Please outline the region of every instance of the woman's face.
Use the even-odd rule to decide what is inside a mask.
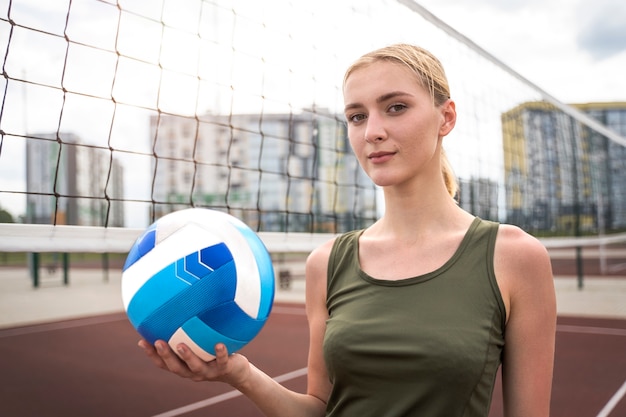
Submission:
[[[448,133],[454,125],[455,114],[453,102],[449,100],[441,106],[435,106],[430,95],[418,82],[414,73],[400,64],[383,61],[379,61],[353,71],[345,82],[344,90],[345,115],[348,126],[348,134],[351,145],[362,167],[374,182],[380,186],[397,185],[420,178],[427,179],[433,174],[441,178],[440,155],[440,139]]]

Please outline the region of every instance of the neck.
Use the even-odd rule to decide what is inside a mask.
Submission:
[[[426,192],[422,191],[411,193],[405,190],[391,189],[384,189],[385,213],[373,228],[372,232],[382,235],[392,235],[399,239],[412,240],[419,239],[420,236],[427,236],[444,231],[459,230],[465,230],[474,217],[460,208],[444,188],[439,187],[437,191]]]

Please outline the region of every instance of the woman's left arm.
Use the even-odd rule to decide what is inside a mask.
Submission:
[[[507,309],[507,322],[505,332],[505,343],[502,370],[504,413],[505,417],[548,417],[550,413],[550,404],[555,348],[556,316],[556,302],[553,277],[550,259],[546,249],[538,240],[514,226],[502,225],[499,230],[496,244],[494,268]]]

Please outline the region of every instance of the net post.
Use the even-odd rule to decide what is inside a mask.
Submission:
[[[69,283],[69,253],[67,252],[63,252],[62,255],[63,275],[63,283],[66,287]]]
[[[109,261],[108,254],[109,253],[106,252],[102,253],[102,262],[103,278],[104,282],[109,282]]]
[[[582,290],[584,286],[583,260],[582,253],[582,246],[577,246],[576,249],[576,260],[577,276],[578,290]]]
[[[29,263],[31,276],[34,288],[38,288],[40,283],[39,280],[39,253],[33,252],[34,253],[29,253],[29,258],[30,262]]]

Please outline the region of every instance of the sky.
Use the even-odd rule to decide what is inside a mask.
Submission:
[[[277,105],[296,109],[310,106],[310,102],[343,106],[339,91],[328,87],[339,81],[347,65],[361,53],[387,42],[421,40],[443,60],[453,85],[453,95],[465,112],[453,133],[469,146],[449,153],[457,170],[485,174],[484,154],[500,149],[484,142],[472,147],[467,138],[500,140],[499,125],[482,119],[486,101],[503,91],[507,102],[492,101],[489,113],[499,122],[500,112],[527,98],[519,98],[514,86],[486,65],[458,64],[455,59],[470,56],[431,29],[417,26],[415,13],[397,13],[408,0],[383,0],[376,2],[321,0],[306,4],[291,1],[219,0],[207,4],[222,3],[221,13],[197,25],[205,38],[235,42],[235,49],[254,56],[258,51],[263,57],[262,70],[253,70],[259,62],[215,59],[215,52],[203,55],[214,59],[205,63],[196,44],[198,37],[183,33],[181,38],[165,38],[175,43],[161,42],[160,3],[166,6],[163,12],[167,25],[183,27],[198,23],[198,1],[119,0],[124,7],[152,19],[141,19],[133,14],[125,14],[117,34],[118,16],[114,1],[68,0],[0,0],[0,12],[5,13],[11,3],[11,17],[19,24],[69,36],[74,42],[66,62],[67,46],[63,36],[53,37],[15,27],[2,69],[15,78],[25,77],[29,84],[9,82],[0,127],[7,133],[71,131],[95,144],[139,152],[150,152],[147,117],[140,110],[146,108],[191,115],[200,108],[230,108],[230,87],[224,91],[198,87],[198,76],[219,80],[222,86],[234,85],[234,90],[272,97],[263,106]],[[626,0],[415,0],[435,16],[556,99],[566,103],[626,101]],[[0,157],[0,190],[24,190],[24,150],[13,145],[21,141],[11,137],[3,142]],[[150,191],[151,171],[148,164],[125,161],[127,198],[147,199]],[[18,215],[24,212],[25,198],[21,194],[0,193],[0,206]],[[122,53],[152,64],[142,65],[123,58],[117,66],[115,54],[104,55],[100,49],[111,49],[115,46]],[[254,112],[259,103],[248,96],[234,99],[242,111]],[[4,20],[0,26],[0,46],[8,42],[10,25]],[[113,98],[130,106],[117,106],[113,124],[112,99],[97,100],[90,97]],[[63,96],[58,87],[62,78],[63,87],[83,94]],[[364,20],[360,13],[376,6],[375,13]],[[302,4],[322,10],[313,16]],[[229,29],[236,13],[237,32]],[[42,88],[38,85],[57,85],[56,90]],[[73,11],[67,20],[68,3]],[[79,47],[80,42],[97,48]],[[230,55],[230,47],[219,51]],[[135,223],[143,226],[143,217]]]
[[[416,0],[419,4],[535,84],[561,101],[567,103],[626,101],[626,1],[620,0]]]

